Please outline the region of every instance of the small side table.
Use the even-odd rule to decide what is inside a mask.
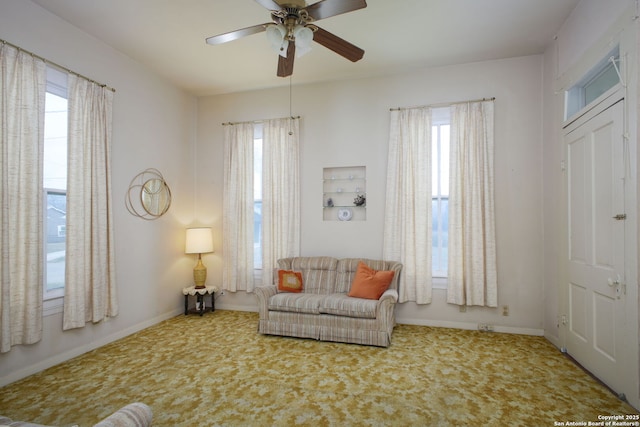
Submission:
[[[211,298],[211,312],[215,311],[215,293],[218,289],[214,286],[207,286],[203,288],[195,288],[195,286],[191,286],[182,289],[184,297],[184,313],[186,316],[189,312],[188,306],[189,300],[189,296],[196,296],[196,308],[195,312],[202,316],[205,311],[205,296],[210,294]]]

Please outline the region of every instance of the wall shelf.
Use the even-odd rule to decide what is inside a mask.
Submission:
[[[323,168],[323,220],[336,221],[361,221],[366,220],[366,166],[354,166],[352,167],[331,167]],[[359,196],[365,199],[363,203],[357,205],[355,200]]]

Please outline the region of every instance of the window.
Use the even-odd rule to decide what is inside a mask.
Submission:
[[[440,108],[432,110],[432,277],[446,277],[448,265],[448,206],[449,184],[449,157],[450,135],[450,119],[449,108]]]
[[[257,124],[254,128],[254,155],[253,159],[254,165],[254,248],[254,269],[262,269],[262,124]]]
[[[584,108],[593,102],[613,88],[621,81],[618,72],[620,57],[619,46],[617,46],[610,52],[581,79],[565,93],[565,120],[572,118]]]
[[[66,208],[67,156],[67,99],[66,74],[49,67],[47,71],[47,83],[45,105],[44,149],[43,162],[44,214],[45,241],[44,246],[46,265],[44,271],[44,300],[64,297],[65,263]]]
[[[274,269],[278,259],[299,254],[299,229],[300,225],[298,163],[298,138],[299,120],[288,118],[282,118],[253,122],[229,123],[225,128],[224,136],[225,176],[223,216],[225,235],[223,246],[226,254],[223,272],[225,289],[253,291],[256,283],[272,283]]]

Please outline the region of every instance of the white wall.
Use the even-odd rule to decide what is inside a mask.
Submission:
[[[423,306],[407,303],[399,305],[397,315],[399,322],[446,325],[475,328],[478,322],[495,324],[497,329],[542,333],[542,159],[541,135],[542,123],[542,55],[414,71],[401,75],[293,87],[293,114],[302,116],[301,127],[302,255],[381,258],[382,254],[383,221],[390,108],[467,100],[495,96],[495,164],[499,299],[499,305],[509,305],[510,315],[504,318],[501,309],[471,308],[464,314],[445,302],[445,290],[435,290],[433,304]],[[219,237],[221,233],[222,158],[223,122],[285,117],[289,115],[289,99],[288,88],[199,98],[198,106],[197,176],[200,198],[198,217],[207,218]],[[322,221],[322,167],[360,165],[367,166],[367,220],[360,222]],[[218,306],[255,310],[254,296],[240,292],[223,296]],[[212,280],[221,283],[220,258],[208,263]]]
[[[558,32],[557,42],[549,47],[556,51],[555,55],[557,76],[567,71],[578,62],[580,58],[584,56],[588,49],[596,44],[606,31],[612,27],[627,8],[634,6],[634,0],[581,0],[577,7],[573,10],[569,17]]]
[[[0,38],[114,88],[112,165],[113,205],[116,248],[116,279],[120,296],[120,314],[106,322],[63,333],[61,314],[44,317],[44,338],[38,344],[14,347],[10,352],[0,355],[0,385],[4,384],[147,326],[180,312],[182,297],[181,290],[187,283],[194,260],[184,254],[184,227],[194,222],[193,173],[195,132],[196,100],[162,80],[129,58],[73,27],[28,0],[0,0]],[[127,212],[124,202],[130,181],[140,172],[151,167],[159,169],[167,180],[173,195],[173,205],[165,216],[155,221],[147,221],[134,217]]]

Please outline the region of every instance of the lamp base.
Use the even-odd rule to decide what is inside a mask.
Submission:
[[[207,270],[201,260],[201,258],[199,255],[198,262],[194,268],[193,273],[195,288],[200,289],[205,288],[206,277],[207,275]]]

